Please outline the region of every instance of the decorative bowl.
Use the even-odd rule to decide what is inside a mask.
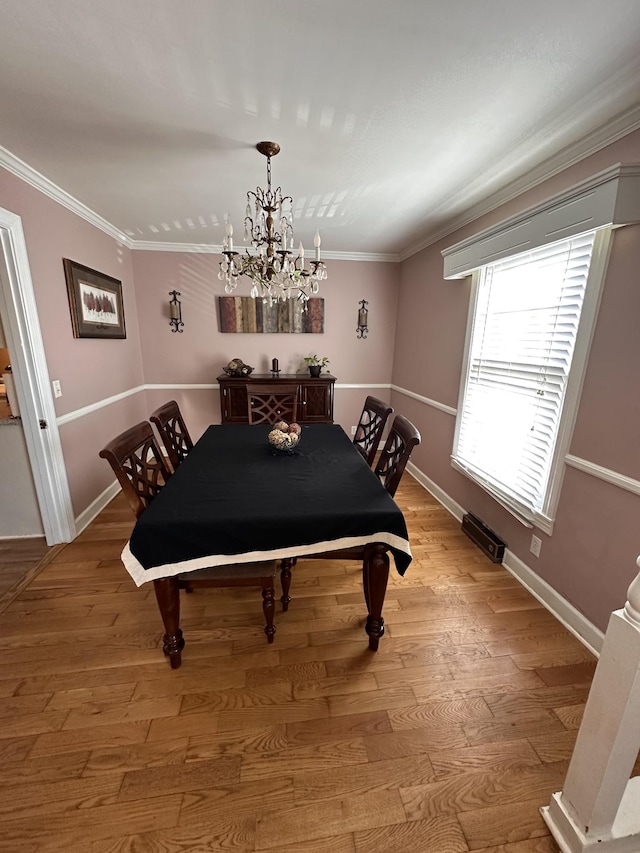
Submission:
[[[268,442],[274,454],[281,453],[292,454],[299,442],[300,438],[300,427],[296,424],[288,425],[285,421],[280,421],[271,429],[268,435]]]
[[[224,373],[229,376],[236,377],[241,377],[250,375],[253,372],[254,368],[245,364],[240,365],[235,367],[225,366],[223,368]]]

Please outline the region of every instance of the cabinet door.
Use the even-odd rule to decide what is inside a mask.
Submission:
[[[222,403],[222,423],[248,423],[248,417],[246,387],[244,383],[236,384],[231,384],[225,385],[221,385]]]
[[[330,401],[331,386],[328,383],[311,380],[301,384],[302,413],[302,417],[305,423],[323,423],[332,422],[332,417]]]

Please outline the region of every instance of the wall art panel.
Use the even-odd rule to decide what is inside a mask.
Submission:
[[[219,298],[219,330],[224,333],[304,333],[316,334],[324,332],[324,299],[316,297],[309,299],[305,311],[302,303],[298,300],[288,300],[284,302],[276,302],[271,305],[267,302],[249,297],[225,296]]]

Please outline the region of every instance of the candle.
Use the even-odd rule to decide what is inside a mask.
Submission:
[[[273,358],[272,363],[272,372],[278,372],[279,368],[278,358]]]
[[[226,232],[228,239],[228,245],[229,251],[233,251],[233,241],[232,237],[233,233],[233,227],[231,223],[232,222],[228,222],[226,228]]]
[[[299,245],[298,256],[301,263],[299,268],[304,269],[304,249],[302,244],[300,241]]]
[[[320,250],[321,240],[318,229],[314,238],[314,245],[316,249],[316,261],[320,261]]]
[[[368,313],[366,309],[359,309],[359,316],[358,323],[361,328],[367,326],[368,322]]]
[[[170,318],[175,320],[179,319],[179,305],[175,302],[170,302]]]

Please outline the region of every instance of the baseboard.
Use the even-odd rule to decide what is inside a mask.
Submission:
[[[587,618],[512,552],[507,549],[502,564],[517,581],[525,588],[570,632],[595,656],[598,657],[604,640],[604,633],[594,626]],[[406,470],[412,476],[446,509],[460,522],[466,510],[413,464],[409,462]]]
[[[16,540],[37,539],[44,539],[45,537],[44,531],[39,533],[19,535],[3,536],[0,535],[0,542],[8,542]]]
[[[456,502],[433,481],[421,471],[409,460],[406,470],[440,503],[461,523],[466,510],[461,505]]]
[[[120,486],[118,481],[114,481],[75,519],[77,534],[78,535],[86,528],[120,491]]]
[[[562,596],[511,551],[507,550],[503,562],[503,566],[539,601],[593,654],[598,658],[604,639],[604,633],[597,628],[576,608]]]

